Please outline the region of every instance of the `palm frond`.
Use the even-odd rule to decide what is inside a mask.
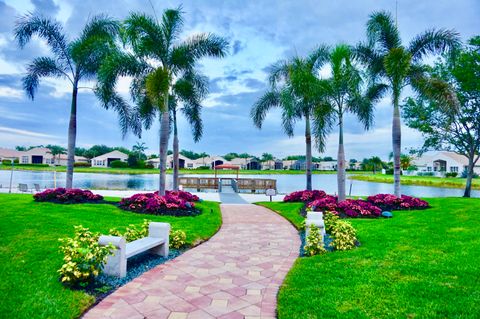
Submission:
[[[384,71],[384,68],[382,55],[375,51],[373,47],[369,45],[364,43],[360,43],[353,49],[354,58],[367,67],[367,70],[370,76],[373,78],[383,75]]]
[[[312,135],[314,136],[315,144],[319,152],[323,152],[325,150],[326,140],[333,127],[333,125],[335,122],[334,111],[334,107],[329,103],[326,102],[318,104],[313,110],[312,117]]]
[[[258,99],[251,109],[250,115],[252,119],[254,124],[257,128],[261,129],[263,123],[269,110],[280,105],[280,94],[276,91],[268,91]]]
[[[391,14],[385,11],[379,11],[371,14],[369,19],[367,23],[367,36],[370,46],[376,46],[380,49],[385,53],[394,48],[401,47],[401,41],[398,29]]]
[[[442,110],[447,113],[452,114],[458,111],[460,104],[456,93],[449,83],[439,78],[429,76],[425,73],[421,72],[417,72],[410,75],[410,84],[419,95],[428,99],[435,101]]]
[[[425,56],[429,54],[441,54],[453,49],[459,47],[460,43],[460,38],[458,33],[452,30],[448,30],[444,29],[437,30],[431,29],[415,37],[411,42],[409,46],[408,50],[412,56],[413,61],[417,61],[421,59]]]
[[[330,53],[330,47],[326,45],[320,45],[309,54],[306,59],[306,62],[312,73],[316,72],[317,71],[322,68],[327,61],[328,61]]]
[[[168,54],[167,52],[166,41],[163,34],[161,26],[157,23],[155,19],[142,13],[132,13],[124,22],[124,26],[122,34],[124,43],[130,44],[135,53],[142,58],[155,56],[160,59],[162,63],[166,63]]]
[[[162,20],[161,27],[166,47],[170,47],[174,41],[179,35],[183,26],[183,22],[182,14],[183,14],[181,5],[176,9],[171,9],[165,10],[162,16]]]
[[[47,57],[38,57],[33,60],[27,67],[27,74],[22,80],[23,88],[26,92],[28,97],[33,100],[34,96],[39,84],[40,78],[45,77],[67,77],[73,84],[73,81],[61,68],[53,58]]]
[[[183,108],[182,107],[182,112],[190,125],[191,126],[194,142],[198,142],[201,138],[203,134],[203,122],[201,116],[201,112],[202,106],[198,103],[190,103],[185,104]]]
[[[270,83],[272,87],[274,87],[281,81],[285,81],[288,79],[289,75],[289,66],[288,61],[284,60],[280,60],[268,67],[269,79],[269,83]]]

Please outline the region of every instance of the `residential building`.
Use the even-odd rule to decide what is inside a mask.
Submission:
[[[425,153],[421,156],[413,160],[412,163],[417,169],[408,173],[404,171],[404,173],[411,174],[415,174],[430,173],[436,176],[443,176],[447,173],[456,173],[461,174],[468,166],[468,158],[464,156],[454,152],[444,151],[432,151]],[[478,164],[474,168],[474,173],[480,174],[480,163],[476,163]]]
[[[16,160],[20,161],[21,156],[25,153],[22,151],[13,150],[13,149],[0,148],[0,161],[7,160]]]
[[[283,161],[281,160],[270,160],[262,162],[262,170],[282,170],[283,168]]]
[[[111,162],[118,160],[125,162],[127,162],[128,158],[128,155],[124,153],[117,150],[114,150],[114,151],[95,157],[91,159],[91,166],[94,167],[110,167]]]

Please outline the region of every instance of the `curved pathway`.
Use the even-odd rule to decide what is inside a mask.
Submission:
[[[297,231],[285,219],[263,207],[248,204],[246,205],[221,205],[223,224],[219,232],[208,241],[186,252],[175,259],[153,269],[120,288],[89,311],[83,318],[162,318],[177,319],[186,318],[190,319],[229,318],[276,318],[276,298],[279,287],[298,255],[300,241]]]

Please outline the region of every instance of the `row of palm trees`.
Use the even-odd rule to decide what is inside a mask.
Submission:
[[[81,81],[97,80],[94,90],[105,109],[114,109],[119,115],[121,129],[124,136],[129,130],[141,137],[142,130],[150,128],[157,116],[160,123],[160,138],[159,149],[160,167],[159,192],[164,195],[166,186],[166,161],[169,137],[173,125],[174,155],[174,188],[178,189],[178,157],[179,147],[177,127],[177,112],[183,113],[191,125],[195,142],[202,137],[201,102],[208,92],[208,80],[196,70],[196,63],[203,57],[222,57],[227,54],[228,44],[224,38],[211,34],[203,33],[194,35],[185,40],[180,40],[183,24],[182,9],[165,9],[160,19],[143,14],[132,13],[122,23],[104,15],[99,15],[89,20],[78,38],[69,41],[60,23],[44,17],[28,14],[18,20],[14,32],[19,45],[22,49],[35,35],[46,41],[53,56],[35,58],[27,67],[27,74],[23,79],[23,86],[29,97],[33,100],[41,78],[50,77],[65,79],[71,84],[72,94],[68,138],[66,187],[71,189],[73,182],[73,169],[77,127],[77,97]],[[133,105],[123,98],[116,88],[119,77],[131,77],[130,94]]]
[[[447,83],[439,79],[430,77],[427,72],[428,67],[422,63],[423,59],[430,54],[441,54],[451,50],[461,44],[457,32],[449,30],[429,30],[417,36],[406,47],[402,43],[396,23],[389,12],[376,12],[371,14],[367,23],[367,40],[355,46],[341,44],[332,48],[322,45],[305,57],[296,56],[288,60],[281,60],[271,66],[269,75],[270,88],[254,105],[251,110],[251,116],[255,125],[260,129],[269,109],[281,108],[283,129],[287,135],[292,136],[295,122],[303,119],[305,123],[306,167],[306,189],[312,190],[311,164],[312,160],[312,134],[319,152],[324,150],[326,138],[336,124],[338,128],[338,196],[340,201],[345,199],[345,178],[346,174],[343,129],[344,130],[344,113],[354,114],[367,130],[373,124],[373,112],[375,104],[388,92],[391,96],[393,107],[392,139],[394,166],[394,194],[401,197],[400,180],[401,164],[400,160],[401,140],[400,109],[400,100],[404,88],[410,86],[415,93],[449,106],[455,108],[457,104],[455,95]],[[320,70],[330,70],[329,76],[321,76]]]

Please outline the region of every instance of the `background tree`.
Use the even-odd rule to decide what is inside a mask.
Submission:
[[[120,25],[114,20],[102,15],[96,16],[89,20],[78,38],[69,41],[60,23],[54,20],[40,16],[28,14],[17,20],[14,32],[18,45],[22,48],[29,42],[34,34],[44,40],[50,49],[52,56],[36,57],[27,67],[27,74],[22,80],[24,89],[29,97],[33,100],[41,78],[48,77],[66,79],[71,85],[72,93],[68,131],[68,154],[66,178],[66,188],[72,188],[77,125],[77,99],[79,84],[82,80],[89,81],[95,78],[97,71],[106,55],[115,47],[114,40]],[[119,108],[120,117],[127,117],[127,109]]]
[[[263,153],[261,159],[262,162],[270,161],[274,159],[273,155],[269,153]]]
[[[130,92],[137,111],[137,125],[130,123],[134,130],[139,130],[138,121],[142,121],[145,128],[150,128],[157,113],[160,123],[159,162],[159,195],[165,195],[168,146],[170,130],[170,124],[169,99],[171,94],[175,95],[176,81],[183,78],[187,74],[194,72],[197,61],[203,57],[222,57],[226,55],[227,42],[223,38],[210,34],[204,33],[193,35],[184,41],[179,40],[183,25],[182,10],[178,8],[165,10],[160,20],[144,14],[133,13],[125,20],[123,38],[126,45],[126,50],[119,50],[110,56],[100,71],[100,84],[97,91],[105,106],[122,106],[127,104],[115,90],[116,82],[120,76],[129,76],[133,78],[130,88]]]
[[[306,58],[296,57],[289,60],[281,60],[271,66],[269,78],[270,84],[270,88],[253,106],[250,114],[255,126],[261,129],[262,125],[269,110],[273,108],[280,108],[282,115],[282,127],[285,133],[291,137],[294,133],[293,131],[295,122],[303,119],[305,123],[306,169],[306,190],[312,190],[312,130],[318,151],[324,151],[326,132],[331,124],[327,118],[321,115],[328,113],[321,110],[323,109],[319,94],[321,92],[316,74],[328,59],[328,48],[323,46],[315,50]],[[311,122],[315,111],[316,113],[316,120]]]
[[[67,152],[67,151],[64,147],[57,145],[47,145],[46,148],[49,149],[49,153],[53,156],[54,162],[53,164],[56,165],[60,163],[60,155],[68,153]]]
[[[480,37],[474,37],[469,41],[469,45],[454,55],[446,56],[444,61],[439,61],[431,72],[432,76],[438,76],[452,85],[455,89],[459,102],[459,112],[445,111],[445,105],[419,98],[415,99],[409,98],[403,108],[407,125],[420,131],[425,139],[421,152],[431,149],[453,151],[468,157],[467,176],[464,197],[470,197],[471,193],[472,179],[474,175],[474,168],[480,157],[480,43]]]
[[[371,14],[367,24],[367,43],[358,45],[356,54],[367,65],[371,77],[382,81],[387,85],[391,94],[393,107],[392,136],[392,142],[394,157],[394,192],[395,196],[401,196],[400,179],[401,165],[400,161],[401,137],[400,102],[402,91],[406,86],[410,86],[417,94],[452,105],[456,104],[454,96],[446,83],[437,79],[428,76],[427,69],[422,63],[423,58],[431,54],[437,54],[446,52],[458,46],[459,38],[456,32],[449,30],[429,30],[415,37],[408,46],[403,46],[397,26],[390,13],[386,12],[376,12]]]
[[[145,144],[145,142],[141,142],[137,141],[135,145],[132,146],[132,153],[136,156],[138,161],[143,160],[144,160],[147,158],[145,154],[145,152],[148,148]]]
[[[209,156],[208,154],[204,152],[200,153],[197,153],[193,151],[185,150],[181,150],[180,153],[181,154],[186,157],[193,160]]]
[[[360,69],[355,64],[353,52],[349,46],[341,44],[336,46],[331,52],[329,56],[328,64],[331,70],[331,76],[320,80],[320,85],[322,89],[323,100],[329,113],[330,121],[336,121],[338,125],[339,138],[337,160],[337,172],[338,200],[342,201],[346,199],[346,164],[344,146],[344,114],[348,112],[354,114],[363,125],[365,129],[369,129],[373,122],[373,113],[374,105],[381,97],[385,89],[385,85],[378,84],[366,85],[362,77]],[[319,116],[325,117],[323,109]]]

